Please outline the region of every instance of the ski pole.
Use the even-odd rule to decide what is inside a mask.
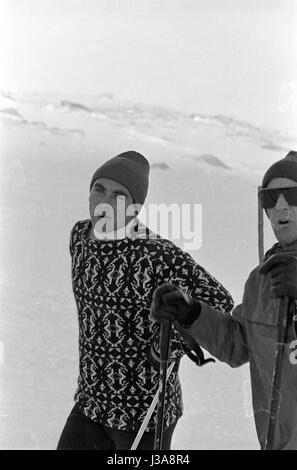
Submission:
[[[274,369],[272,379],[272,389],[270,407],[266,438],[264,450],[272,450],[273,448],[275,431],[280,403],[280,390],[282,370],[283,354],[284,354],[287,328],[287,324],[289,301],[288,297],[282,296],[279,301],[278,316],[278,324],[277,339],[275,355]]]
[[[135,438],[130,450],[136,450],[146,428],[155,409],[158,402],[159,394],[159,387],[150,406],[148,410],[141,426]],[[166,380],[167,382],[175,365],[175,362],[172,362],[169,367],[167,373]]]
[[[166,379],[169,356],[170,346],[171,326],[171,322],[167,321],[167,322],[161,323],[160,336],[160,365],[159,386],[159,390],[158,399],[159,397],[157,412],[157,420],[156,424],[155,433],[154,450],[162,450],[163,436],[163,428],[165,409],[166,383]]]
[[[263,209],[261,205],[260,199],[258,196],[258,249],[259,259],[260,265],[263,261],[264,257],[264,228],[263,213]],[[258,188],[258,194],[261,189],[261,185]]]

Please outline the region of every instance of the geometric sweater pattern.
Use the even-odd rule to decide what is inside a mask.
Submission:
[[[92,420],[110,428],[127,431],[137,431],[141,424],[158,388],[159,370],[150,360],[149,349],[158,347],[160,327],[149,319],[150,308],[154,290],[165,282],[169,282],[179,286],[190,295],[197,298],[222,311],[229,312],[233,309],[233,300],[227,290],[189,255],[169,241],[152,232],[136,220],[132,235],[120,240],[88,240],[88,233],[91,228],[91,219],[85,219],[76,223],[71,231],[69,247],[72,261],[72,286],[77,309],[79,332],[79,370],[78,385],[74,398],[76,403],[84,414]],[[164,430],[177,421],[183,412],[182,392],[178,372],[180,359],[184,354],[184,341],[177,329],[172,328],[170,348],[170,358],[177,362],[167,382],[164,423]],[[145,431],[153,431],[156,423],[156,411],[155,411]]]

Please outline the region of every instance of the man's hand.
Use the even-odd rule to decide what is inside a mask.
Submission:
[[[271,279],[271,297],[274,298],[282,296],[287,296],[297,300],[297,257],[285,253],[283,254],[280,253],[272,256],[266,261],[265,261],[260,269],[260,273],[263,275],[269,274]]]
[[[189,326],[194,320],[197,315],[191,315],[191,310],[193,306],[193,301],[191,297],[185,293],[178,287],[172,284],[166,283],[156,289],[153,296],[150,315],[150,319],[161,323],[165,321],[176,322],[182,326]]]

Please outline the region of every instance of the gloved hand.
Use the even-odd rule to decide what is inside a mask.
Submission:
[[[297,257],[286,253],[281,253],[272,256],[266,261],[265,261],[260,269],[260,273],[263,275],[269,274],[271,279],[271,297],[274,298],[282,296],[287,296],[297,300]]]
[[[178,287],[170,283],[166,283],[156,289],[153,296],[150,315],[150,319],[161,323],[165,321],[168,321],[176,323],[183,327],[188,327],[198,318],[201,309],[199,301],[192,298]]]

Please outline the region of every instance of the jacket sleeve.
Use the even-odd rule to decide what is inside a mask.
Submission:
[[[242,304],[238,305],[234,310],[232,315],[228,313],[220,311],[201,301],[201,312],[197,320],[185,331],[202,347],[219,360],[228,364],[232,367],[237,367],[249,361],[249,353],[244,322],[241,316]]]
[[[163,258],[162,274],[163,282],[169,282],[178,286],[191,296],[203,301],[209,305],[223,312],[231,312],[234,306],[233,300],[227,289],[200,265],[196,263],[190,255],[175,247],[175,251],[171,254],[167,249],[164,253]]]
[[[249,312],[253,312],[254,304],[253,299],[257,296],[258,280],[258,268],[254,268],[245,284],[242,303],[235,308],[232,313],[221,311],[208,303],[200,300],[201,310],[200,314],[197,319],[186,331],[202,347],[219,360],[228,364],[232,367],[237,367],[249,361],[249,351],[246,328],[246,323]]]
[[[168,282],[178,286],[191,296],[202,300],[211,306],[222,312],[230,312],[234,305],[232,297],[226,289],[211,275],[201,266],[197,264],[191,256],[173,245],[165,248],[160,258],[158,266],[158,285]],[[170,355],[171,359],[176,359],[185,354],[185,351],[189,349],[189,345],[186,339],[187,335],[183,335],[183,331],[174,327],[172,329],[172,337]],[[154,351],[158,350],[158,335],[156,335],[154,343]]]

